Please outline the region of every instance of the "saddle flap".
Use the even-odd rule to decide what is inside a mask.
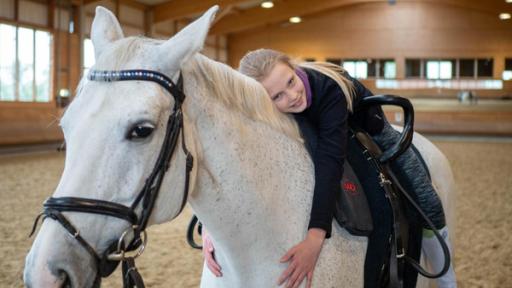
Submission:
[[[352,234],[358,236],[368,236],[373,230],[373,223],[365,192],[360,182],[348,161],[345,160],[343,178],[341,184],[341,190],[337,197],[336,201],[335,218],[339,224]]]

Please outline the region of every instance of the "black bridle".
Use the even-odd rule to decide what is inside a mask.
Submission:
[[[185,99],[185,95],[183,91],[183,83],[181,74],[176,84],[164,74],[155,71],[145,70],[132,70],[106,71],[92,70],[88,76],[88,80],[106,82],[138,80],[156,82],[170,93],[175,99],[173,111],[169,117],[164,140],[160,152],[153,170],[146,180],[144,185],[130,207],[120,204],[101,200],[75,197],[50,197],[43,203],[44,211],[36,218],[31,235],[33,234],[40,217],[53,219],[57,221],[92,255],[96,262],[99,276],[106,277],[112,273],[120,262],[123,262],[123,279],[124,287],[144,287],[142,280],[135,267],[134,259],[140,255],[145,248],[147,236],[145,230],[157,198],[164,176],[170,165],[170,161],[177,145],[180,131],[182,135],[182,148],[186,155],[186,175],[184,191],[180,209],[174,217],[180,214],[187,202],[190,177],[190,172],[193,166],[193,158],[186,147],[184,138],[182,105]],[[125,220],[133,226],[123,233],[117,242],[115,242],[100,256],[92,246],[83,239],[79,232],[61,212],[77,212],[90,213],[111,216]],[[134,235],[129,244],[125,245],[125,239],[129,235]],[[135,211],[140,204],[142,209],[139,216]],[[134,255],[128,257],[127,252],[137,251]]]

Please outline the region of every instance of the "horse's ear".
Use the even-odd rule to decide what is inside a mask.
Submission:
[[[210,26],[214,19],[219,7],[216,5],[212,7],[199,18],[187,26],[174,36],[160,46],[157,55],[157,62],[161,69],[165,71],[166,70],[175,68],[177,69],[192,56],[203,48]],[[174,66],[178,63],[178,67]]]
[[[96,9],[96,13],[92,24],[91,33],[91,39],[93,43],[95,52],[95,58],[99,60],[99,56],[107,45],[117,40],[124,38],[123,32],[119,23],[117,19],[113,13],[104,7],[98,6]]]

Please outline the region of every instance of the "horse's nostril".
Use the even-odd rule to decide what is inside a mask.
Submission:
[[[68,274],[65,270],[59,270],[59,277],[61,281],[62,285],[60,286],[64,288],[69,288],[73,287],[71,280],[71,279]]]

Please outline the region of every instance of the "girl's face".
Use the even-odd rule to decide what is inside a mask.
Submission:
[[[307,106],[307,100],[305,90],[303,83],[294,70],[284,63],[278,62],[266,77],[261,82],[268,93],[271,99],[280,111],[286,113],[299,113],[304,111]]]

